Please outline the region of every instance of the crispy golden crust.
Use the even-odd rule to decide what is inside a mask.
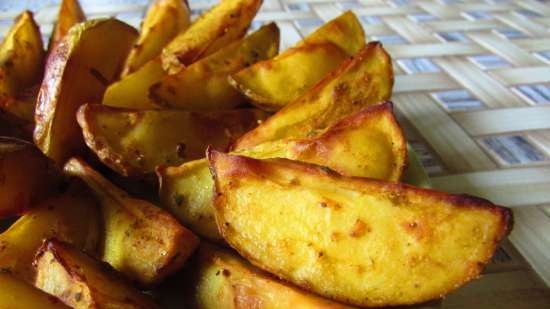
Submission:
[[[465,195],[454,195],[371,179],[342,176],[326,168],[282,159],[259,160],[211,151],[209,157],[216,188],[215,217],[221,233],[228,243],[254,264],[304,288],[336,300],[362,306],[379,306],[413,304],[441,297],[478,276],[484,265],[488,263],[498,244],[512,229],[512,214],[509,209],[492,204],[485,200]]]

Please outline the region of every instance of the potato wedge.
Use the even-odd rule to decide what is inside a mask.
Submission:
[[[186,31],[179,34],[163,49],[161,57],[164,70],[170,74],[174,74],[184,67],[198,60],[243,37],[261,5],[262,0],[223,0],[201,16]]]
[[[229,143],[251,129],[257,126],[258,122],[266,118],[268,114],[256,109],[244,109],[205,113],[201,113],[178,110],[123,110],[95,104],[86,104],[80,108],[77,115],[78,121],[83,131],[86,143],[98,156],[101,161],[122,175],[127,176],[141,176],[154,172],[155,167],[162,164],[177,165],[187,161],[203,157],[206,148],[210,145],[218,149],[227,149]]]
[[[190,12],[186,3],[182,0],[155,0],[152,4],[142,22],[140,35],[127,58],[123,69],[121,75],[124,76],[135,71],[149,61],[159,56],[164,46],[170,42],[177,34],[186,30],[190,24]]]
[[[167,75],[158,83],[152,86],[150,90],[150,97],[160,105],[191,110],[212,110],[229,109],[245,103],[245,98],[228,83],[228,75],[259,61],[271,58],[277,54],[279,46],[279,30],[275,23],[269,23],[243,39],[235,42],[200,60],[172,75]]]
[[[193,269],[192,279],[193,291],[190,296],[190,308],[204,309],[231,308],[237,309],[242,308],[260,308],[267,309],[290,308],[342,309],[350,307],[327,300],[282,282],[253,266],[235,254],[212,245],[203,243],[200,247],[196,258],[198,266]]]
[[[86,17],[82,9],[78,0],[62,0],[59,8],[57,20],[55,23],[48,45],[48,54],[57,46],[68,33],[73,26],[86,20]]]
[[[102,260],[110,264],[117,270],[144,286],[149,286],[157,283],[165,277],[180,269],[197,246],[199,241],[196,236],[176,221],[170,214],[146,201],[133,198],[123,191],[115,186],[80,159],[71,158],[65,166],[65,172],[69,175],[81,178],[93,191],[100,202],[105,231],[105,237],[102,250]]]
[[[32,285],[22,280],[15,277],[7,272],[0,272],[0,308],[5,309],[34,309],[38,308],[43,309],[70,309],[70,307],[66,306],[58,299],[38,289]]]
[[[72,155],[83,151],[85,146],[75,115],[79,106],[87,102],[100,102],[106,86],[117,77],[123,62],[137,36],[135,29],[120,21],[113,19],[98,19],[79,24],[71,29],[62,42],[53,51],[47,62],[44,80],[38,96],[35,119],[36,123],[34,134],[34,140],[38,147],[49,157],[61,165]]]
[[[39,29],[33,18],[33,14],[29,11],[25,11],[15,19],[14,23],[5,37],[0,47],[0,105],[9,98],[15,98],[25,89],[39,83],[42,77],[44,58],[44,53],[42,39]]]
[[[352,12],[348,11],[327,23],[298,43],[296,47],[288,49],[275,58],[257,63],[230,76],[230,83],[244,95],[248,97],[254,104],[264,109],[272,111],[277,110],[299,98],[302,94],[317,83],[328,73],[339,66],[348,56],[352,56],[365,45],[365,35],[360,23]]]
[[[33,124],[19,118],[12,114],[0,109],[0,136],[12,137],[21,139],[29,141],[32,141]]]
[[[319,44],[309,44],[304,46],[289,49],[273,59],[260,62],[235,74],[229,76],[229,82],[233,87],[248,98],[255,105],[267,111],[276,111],[296,99],[330,72],[340,65],[348,56],[343,50],[331,43],[323,43]]]
[[[158,308],[150,297],[143,294],[121,278],[113,269],[104,264],[81,252],[77,249],[67,244],[53,239],[44,242],[38,251],[34,263],[37,275],[34,283],[36,287],[60,299],[67,305],[76,309],[108,308],[127,309],[147,309]]]
[[[325,168],[283,159],[260,160],[209,151],[209,160],[216,187],[215,214],[217,224],[225,240],[242,255],[257,266],[304,288],[329,298],[360,306],[380,306],[413,304],[441,297],[479,275],[484,265],[488,263],[499,243],[510,231],[512,224],[512,213],[509,209],[497,206],[485,200],[463,195],[454,195],[366,178],[344,177]]]
[[[237,153],[237,154],[255,158],[285,158],[322,165],[335,170],[344,175],[376,178],[391,181],[399,181],[407,161],[407,146],[400,128],[392,112],[391,102],[370,107],[342,120],[318,137],[310,138],[269,142]],[[185,163],[177,167],[158,167],[157,174],[160,185],[159,195],[162,205],[169,210],[185,225],[201,236],[217,241],[222,240],[214,219],[213,209],[214,187],[212,178],[208,170],[208,162],[203,159]]]
[[[138,109],[151,109],[161,107],[149,97],[149,90],[151,86],[160,81],[165,74],[164,69],[163,71],[160,58],[157,58],[150,61],[137,70],[125,76],[108,87],[105,92],[102,103],[107,106],[123,108]]]
[[[55,168],[52,162],[37,149],[34,144],[18,139],[6,137],[0,137],[0,218],[21,214],[37,203],[56,192],[58,188],[60,177],[59,173]]]
[[[46,200],[30,210],[20,218],[7,230],[0,234],[0,269],[9,271],[15,276],[32,283],[34,279],[34,270],[31,265],[36,251],[40,246],[43,239],[53,237],[71,243],[80,248],[92,253],[96,251],[99,240],[99,215],[97,206],[93,197],[82,191],[83,188],[74,188],[59,196]]]
[[[247,149],[259,144],[280,139],[295,138],[302,138],[320,133],[341,119],[366,107],[388,99],[390,97],[393,84],[393,76],[391,60],[389,56],[378,42],[368,44],[350,59],[341,64],[340,67],[330,73],[321,81],[309,90],[297,100],[286,106],[255,129],[249,132],[242,137],[232,146],[233,150]]]

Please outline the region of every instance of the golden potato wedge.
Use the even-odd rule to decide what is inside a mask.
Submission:
[[[35,286],[44,291],[58,298],[70,307],[77,309],[107,308],[128,309],[148,309],[157,308],[152,299],[133,287],[111,268],[104,264],[81,252],[77,249],[67,244],[54,239],[50,239],[44,242],[38,251],[34,263],[36,273]]]
[[[285,158],[322,165],[335,170],[344,175],[376,178],[391,181],[399,181],[407,161],[407,145],[400,128],[392,112],[391,102],[370,107],[342,120],[318,137],[270,142],[239,152],[237,154],[255,158]],[[176,167],[158,167],[157,174],[160,185],[159,195],[162,205],[169,210],[185,225],[201,236],[217,241],[222,240],[214,220],[213,207],[214,187],[206,159],[186,163]]]
[[[267,111],[276,111],[297,98],[320,80],[328,73],[340,65],[348,56],[343,50],[331,43],[322,43],[320,44],[311,44],[287,50],[273,59],[260,62],[235,74],[231,75],[228,80],[231,85],[241,93],[250,99],[253,104]]]
[[[97,206],[94,198],[81,190],[72,189],[62,195],[46,200],[30,210],[10,227],[0,235],[0,268],[9,271],[15,276],[33,283],[34,275],[34,270],[31,265],[35,254],[43,239],[54,237],[73,244],[78,247],[92,253],[96,251],[99,240],[99,215]]]
[[[349,60],[345,61],[335,70],[330,73],[321,81],[309,90],[297,100],[289,104],[256,128],[243,136],[232,146],[233,150],[247,149],[259,144],[280,139],[295,138],[302,138],[318,134],[343,118],[373,104],[389,99],[393,83],[393,76],[391,60],[389,56],[378,41],[368,44]]]
[[[152,4],[143,20],[140,35],[129,54],[121,74],[123,76],[135,71],[149,61],[157,57],[161,52],[164,46],[170,42],[177,34],[186,30],[190,24],[190,12],[186,3],[182,0],[155,0]]]
[[[26,11],[19,15],[16,19],[0,46],[0,104],[9,98],[14,98],[18,96],[20,92],[40,82],[42,77],[44,57],[44,53],[42,39],[39,29],[33,18],[33,13]]]
[[[161,56],[164,70],[170,74],[174,74],[184,67],[222,48],[244,36],[251,22],[261,5],[262,0],[223,0],[201,16],[185,31],[177,35],[163,50]]]
[[[23,120],[22,121],[31,125],[34,123],[34,112],[36,104],[36,93],[34,88],[28,88],[22,93],[15,97],[9,97],[4,100],[0,105],[3,110],[19,119]]]
[[[245,103],[245,98],[228,83],[228,75],[259,61],[271,58],[277,54],[279,45],[279,30],[275,23],[269,23],[243,39],[235,42],[200,60],[172,75],[167,75],[158,83],[152,86],[150,90],[150,97],[160,105],[191,110],[212,110],[229,109]]]
[[[62,0],[59,8],[57,21],[55,23],[48,45],[48,54],[58,45],[73,26],[86,20],[86,17],[82,9],[78,0]]]
[[[58,188],[60,177],[52,162],[37,149],[34,144],[18,139],[6,137],[0,137],[0,218],[21,214],[37,203],[56,192]]]
[[[7,272],[0,271],[0,308],[5,309],[70,309],[70,307],[66,306],[58,299],[38,289],[32,285],[22,280],[15,277]]]
[[[209,160],[216,187],[215,214],[217,224],[225,240],[242,255],[257,266],[306,289],[335,300],[361,306],[380,306],[413,304],[441,297],[479,275],[483,267],[491,258],[500,240],[508,234],[512,225],[512,213],[509,209],[497,206],[485,200],[463,195],[453,195],[404,185],[364,178],[344,177],[326,168],[283,159],[260,160],[209,151]]]
[[[149,97],[149,90],[151,86],[160,81],[165,74],[159,57],[148,62],[136,71],[125,76],[118,81],[112,84],[107,88],[103,97],[103,104],[109,106],[122,108],[141,109],[151,109],[161,107]]]
[[[133,198],[123,191],[115,186],[80,159],[72,158],[65,164],[65,172],[69,175],[81,178],[92,190],[100,201],[101,209],[105,231],[104,232],[105,237],[103,245],[102,260],[110,264],[117,270],[144,286],[149,286],[157,283],[165,277],[180,269],[198,245],[199,240],[195,235],[177,222],[170,214],[146,201]]]
[[[29,141],[32,141],[33,124],[28,122],[13,115],[4,110],[0,109],[0,136],[12,137],[21,139]]]
[[[68,34],[54,50],[48,59],[44,80],[38,96],[35,119],[36,123],[34,134],[34,140],[38,147],[49,157],[61,165],[72,155],[83,151],[85,146],[75,115],[79,106],[87,102],[100,102],[106,86],[117,77],[124,61],[137,35],[136,31],[130,26],[120,21],[113,19],[99,19],[82,23],[72,27]]]
[[[354,13],[350,11],[347,11],[336,18],[330,21],[309,35],[297,44],[298,47],[310,44],[315,44],[327,42],[330,42],[342,49],[350,56],[355,54],[365,46],[365,34],[361,25]]]
[[[162,164],[177,165],[187,161],[203,157],[206,148],[210,145],[218,149],[227,149],[229,144],[244,133],[257,126],[258,122],[266,118],[268,114],[256,109],[243,109],[205,113],[191,112],[179,110],[127,110],[111,108],[103,105],[93,104],[85,104],[79,110],[77,116],[79,124],[82,128],[86,143],[98,156],[101,161],[122,175],[127,176],[138,176],[153,173],[156,166]]]
[[[229,309],[260,308],[267,309],[290,308],[341,309],[350,307],[327,300],[282,282],[253,266],[235,254],[209,244],[202,243],[196,257],[198,266],[192,269],[192,280],[193,290],[189,298],[190,308],[207,309],[225,308]]]
[[[231,75],[229,80],[232,85],[259,107],[272,111],[276,110],[293,101],[318,82],[328,73],[340,65],[348,56],[352,56],[365,45],[365,35],[360,23],[352,12],[348,11],[327,23],[298,43],[296,47],[288,49],[273,59],[260,62]]]

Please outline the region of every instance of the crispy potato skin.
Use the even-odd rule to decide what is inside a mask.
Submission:
[[[152,86],[150,90],[150,97],[160,105],[191,110],[212,110],[229,109],[245,103],[245,98],[228,83],[228,75],[259,61],[271,58],[277,54],[279,46],[279,30],[275,23],[271,23],[262,27],[248,36],[227,46],[181,70],[173,75],[167,75],[158,83]]]
[[[162,164],[171,165],[177,165],[187,161],[203,157],[205,150],[209,145],[217,149],[227,149],[230,143],[251,129],[257,126],[258,121],[267,118],[267,114],[257,109],[245,109],[213,112],[207,113],[191,112],[180,110],[123,110],[95,104],[86,104],[81,107],[76,115],[83,132],[86,143],[98,156],[102,162],[124,176],[142,176],[154,172],[155,167]]]
[[[58,299],[53,296],[47,294],[28,283],[15,277],[7,272],[0,272],[0,308],[5,309],[34,309],[38,308],[43,309],[70,309],[70,307],[66,306]]]
[[[360,306],[379,306],[413,304],[441,297],[477,276],[493,254],[500,240],[508,234],[512,225],[512,214],[509,209],[496,206],[485,200],[463,195],[452,195],[414,187],[364,178],[343,177],[325,168],[282,159],[259,160],[212,151],[208,154],[216,188],[215,215],[220,232],[228,243],[255,265],[297,285],[329,298]]]
[[[392,112],[392,106],[390,102],[370,107],[342,120],[318,137],[270,142],[236,153],[245,156],[256,158],[284,158],[323,165],[335,170],[344,175],[368,177],[398,182],[407,163],[407,145],[401,130]],[[203,159],[185,163],[177,167],[158,167],[157,174],[160,185],[159,195],[162,205],[169,210],[185,225],[203,237],[216,241],[222,241],[214,220],[212,203],[214,195],[212,178],[208,170],[208,162]]]
[[[61,3],[58,14],[58,17],[49,41],[48,48],[48,54],[55,48],[68,33],[71,27],[86,20],[86,18],[78,0],[62,0]]]
[[[239,139],[231,148],[236,151],[250,148],[259,144],[280,139],[295,138],[303,138],[321,132],[348,115],[352,114],[368,106],[376,104],[390,98],[393,82],[393,75],[391,61],[389,56],[378,42],[368,44],[355,55],[343,63],[298,99],[286,106],[255,129],[249,132]]]
[[[37,253],[34,263],[36,270],[35,286],[52,295],[56,296],[72,308],[81,309],[95,308],[148,309],[158,308],[153,302],[151,298],[143,294],[121,278],[116,272],[106,265],[99,262],[75,248],[67,244],[54,239],[45,241]]]
[[[29,11],[25,11],[15,19],[14,23],[5,37],[0,46],[0,108],[20,118],[28,120],[28,115],[34,108],[34,103],[20,98],[28,88],[40,82],[42,76],[45,53],[44,54],[42,39],[39,29],[33,18],[33,14]]]
[[[345,309],[350,307],[326,300],[278,280],[269,274],[262,271],[253,266],[235,254],[212,245],[203,243],[199,249],[196,259],[198,266],[192,270],[192,283],[194,287],[190,301],[190,308],[203,309],[214,309],[221,308],[234,309],[257,308],[267,309],[288,308]]]
[[[155,0],[149,9],[142,23],[140,35],[127,58],[121,75],[124,76],[136,70],[150,60],[158,56],[161,52],[163,47],[171,41],[177,34],[186,30],[190,24],[190,11],[186,4],[181,0]]]
[[[8,271],[15,276],[28,282],[33,282],[34,276],[34,270],[31,266],[36,251],[40,246],[43,239],[54,237],[74,245],[91,253],[96,252],[98,246],[100,233],[99,228],[99,214],[94,197],[75,188],[59,196],[51,198],[30,210],[20,218],[7,230],[0,234],[0,268]]]
[[[52,52],[47,62],[45,76],[38,97],[35,117],[36,125],[34,133],[35,144],[49,157],[61,165],[72,155],[83,151],[85,147],[81,131],[77,123],[75,114],[79,106],[87,102],[100,102],[107,85],[116,78],[137,34],[135,29],[124,23],[113,19],[99,19],[80,24],[72,28],[62,41]]]
[[[251,22],[262,4],[262,0],[231,0],[221,2],[202,15],[192,24],[188,30],[179,34],[163,49],[161,57],[164,70],[170,74],[174,74],[182,68],[198,60],[243,37]]]
[[[4,137],[0,137],[0,179],[3,179],[0,183],[0,218],[11,216],[23,213],[36,203],[56,192],[60,178],[59,172],[55,168],[52,162],[43,155],[33,144],[19,139]]]
[[[325,24],[305,38],[294,47],[289,49],[272,59],[263,61],[230,76],[230,83],[257,106],[265,110],[274,111],[278,110],[287,104],[297,99],[306,91],[322,79],[326,74],[339,66],[348,56],[352,56],[365,45],[365,36],[362,27],[357,18],[352,12],[348,11]]]
[[[92,190],[100,201],[101,209],[105,231],[102,252],[102,260],[108,263],[116,269],[143,286],[150,286],[158,283],[164,278],[180,269],[198,245],[199,239],[191,232],[180,224],[170,214],[146,201],[133,198],[123,191],[115,186],[86,164],[83,160],[76,158],[71,158],[64,167],[66,174],[81,178]]]

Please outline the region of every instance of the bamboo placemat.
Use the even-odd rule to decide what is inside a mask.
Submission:
[[[516,223],[510,239],[521,254],[509,243],[505,243],[483,277],[454,293],[442,302],[428,306],[444,308],[550,308],[550,292],[528,264],[533,267],[546,284],[550,283],[550,2],[533,0],[517,1],[471,1],[433,0],[419,1],[397,0],[390,1],[376,0],[266,0],[252,27],[256,28],[266,21],[276,21],[282,31],[281,49],[291,46],[320,25],[347,10],[352,10],[359,16],[369,40],[380,40],[393,57],[396,77],[393,99],[401,122],[413,147],[419,155],[431,178],[434,187],[446,191],[479,195],[500,204],[514,208]],[[8,29],[13,18],[23,9],[32,9],[46,39],[57,16],[57,0],[0,1],[0,36]],[[147,0],[80,0],[88,18],[114,16],[138,28],[148,4]],[[194,17],[217,1],[210,0],[189,0]]]

